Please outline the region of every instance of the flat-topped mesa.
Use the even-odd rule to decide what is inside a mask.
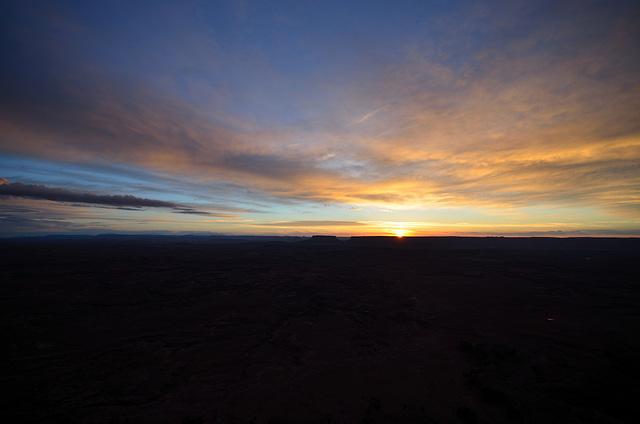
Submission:
[[[314,235],[309,239],[304,242],[316,244],[337,244],[342,242],[336,237],[338,236],[324,235]]]

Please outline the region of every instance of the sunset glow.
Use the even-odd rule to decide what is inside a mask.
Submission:
[[[471,235],[637,236],[640,232],[640,40],[636,2],[485,2],[481,1],[327,2],[252,1],[188,2],[84,2],[13,2],[3,7],[1,34],[4,51],[0,103],[0,235],[134,233],[191,233],[305,235],[311,234],[412,236]]]
[[[407,232],[406,230],[402,229],[396,229],[392,231],[394,232],[396,237],[401,238],[405,236]]]

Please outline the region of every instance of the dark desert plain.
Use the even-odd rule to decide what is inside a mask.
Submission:
[[[527,423],[637,423],[640,392],[640,301],[638,257],[640,240],[608,238],[439,238],[351,237],[276,238],[99,236],[70,238],[47,237],[0,240],[2,318],[4,422],[55,423]]]

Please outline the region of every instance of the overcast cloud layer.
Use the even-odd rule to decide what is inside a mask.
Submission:
[[[288,2],[110,2],[16,2],[3,6],[0,30],[5,65],[0,71],[0,155],[4,155],[4,178],[15,183],[0,186],[5,223],[30,200],[48,200],[52,215],[61,201],[139,209],[118,217],[128,224],[118,224],[99,210],[86,211],[101,229],[121,230],[143,221],[150,229],[253,233],[331,232],[349,234],[517,233],[576,230],[588,234],[634,234],[640,227],[640,10],[634,1]],[[60,215],[61,231],[79,227],[77,207]],[[184,214],[186,221],[157,216],[162,210]],[[6,235],[14,233],[10,225],[3,226]]]

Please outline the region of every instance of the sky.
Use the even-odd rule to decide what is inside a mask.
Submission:
[[[1,4],[0,11],[0,237],[52,234],[150,233],[154,234],[353,235],[640,236],[640,4],[636,1],[445,1],[242,1],[24,1]]]

